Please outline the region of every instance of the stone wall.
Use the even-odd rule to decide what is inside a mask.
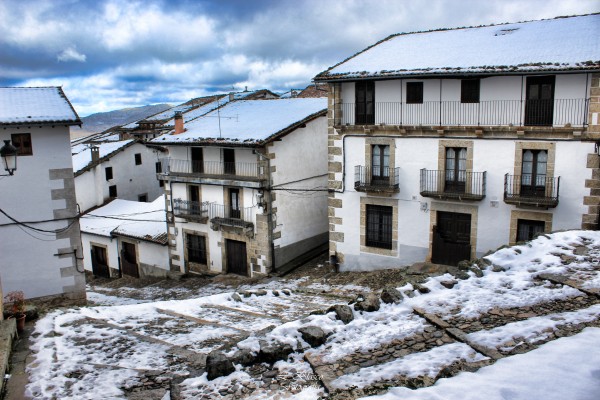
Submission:
[[[588,212],[582,216],[582,229],[600,229],[599,217],[600,209],[600,156],[596,153],[592,153],[587,155],[587,167],[590,171],[590,179],[586,179],[585,184],[589,191],[589,196],[585,196],[582,203],[588,207]],[[600,73],[592,74],[590,93],[589,114],[589,123],[587,135],[589,138],[597,141],[598,146],[600,146]]]
[[[335,126],[341,125],[342,115],[341,105],[342,101],[341,94],[341,84],[337,83],[330,83],[328,97],[328,111],[327,115],[328,125],[328,187],[329,191],[328,196],[329,240],[329,254],[337,256],[340,263],[344,263],[344,257],[343,253],[337,251],[337,243],[344,242],[344,233],[336,230],[337,225],[341,228],[343,223],[342,218],[336,216],[336,209],[341,209],[343,204],[341,198],[337,198],[336,191],[341,191],[343,187],[343,136],[336,131]]]

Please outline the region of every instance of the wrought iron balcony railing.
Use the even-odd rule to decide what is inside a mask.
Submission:
[[[161,161],[162,170],[160,173],[170,175],[197,176],[212,176],[216,177],[223,176],[232,176],[244,178],[266,179],[266,167],[260,163],[231,163],[211,161],[205,161],[201,162],[168,158],[163,158]]]
[[[506,174],[504,184],[504,201],[509,204],[533,206],[547,208],[553,208],[557,206],[559,201],[559,193],[560,177],[533,176],[528,174],[518,175],[512,175]]]
[[[360,191],[398,192],[399,192],[399,168],[392,168],[386,167],[377,169],[377,173],[374,174],[373,168],[366,166],[355,166],[355,190]]]
[[[587,126],[589,99],[581,98],[578,99],[528,100],[499,100],[481,101],[477,103],[463,103],[459,101],[427,101],[416,104],[400,102],[375,102],[372,108],[357,107],[356,103],[341,103],[342,116],[341,125],[401,125],[410,126],[419,125],[442,126],[542,126]]]
[[[188,219],[200,221],[205,223],[210,219],[212,223],[217,223],[221,225],[236,226],[246,227],[253,224],[255,209],[254,207],[249,207],[236,209],[215,203],[189,201],[181,199],[174,199],[173,204],[173,211],[176,216]]]
[[[486,190],[486,171],[482,172],[433,170],[421,169],[420,174],[420,194],[425,197],[430,197],[442,199],[453,199],[479,201],[485,198]]]
[[[208,207],[210,203],[206,202],[200,202],[190,201],[179,199],[174,199],[173,204],[173,211],[176,216],[196,220],[208,219]]]

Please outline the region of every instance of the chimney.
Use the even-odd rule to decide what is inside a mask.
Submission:
[[[176,111],[174,115],[175,125],[174,135],[177,135],[182,133],[185,131],[183,117],[181,111]]]
[[[231,92],[229,94],[229,101],[233,101],[234,99],[234,94],[235,93]]]
[[[91,157],[92,163],[97,163],[99,160],[99,148],[96,146],[92,146],[91,148],[90,146],[91,153]]]

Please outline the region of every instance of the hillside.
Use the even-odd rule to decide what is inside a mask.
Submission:
[[[89,134],[101,132],[112,127],[126,124],[163,111],[171,107],[169,104],[157,104],[145,106],[127,108],[106,112],[92,114],[86,117],[81,118],[83,124],[82,129],[76,126],[71,128],[71,138],[73,139],[89,135]]]

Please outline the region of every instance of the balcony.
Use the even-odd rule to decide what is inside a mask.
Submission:
[[[508,204],[513,204],[519,206],[523,205],[544,208],[553,208],[557,206],[559,201],[559,193],[560,177],[553,178],[540,176],[533,178],[529,175],[518,176],[506,174],[504,185],[504,202]]]
[[[453,171],[420,169],[420,196],[442,199],[473,201],[478,201],[485,198],[486,186],[486,171],[480,172],[460,171],[455,178]]]
[[[173,211],[175,216],[202,223],[206,223],[208,220],[208,207],[210,203],[206,202],[200,202],[188,201],[180,199],[174,199],[173,204]]]
[[[376,192],[395,193],[399,192],[399,168],[392,168],[386,167],[383,172],[383,176],[372,175],[371,167],[361,166],[355,166],[355,191]]]
[[[417,104],[409,104],[401,102],[376,102],[368,114],[361,108],[357,114],[355,103],[341,103],[342,118],[341,125],[382,125],[415,126],[421,125],[430,126],[563,126],[583,127],[587,125],[589,99],[579,99],[527,100],[501,100],[481,101],[477,103],[462,103],[458,101],[427,101]]]
[[[158,179],[175,178],[181,178],[185,181],[211,182],[215,183],[228,184],[230,180],[257,182],[267,179],[266,164],[260,163],[231,163],[212,161],[197,162],[193,161],[167,158],[161,159],[161,166],[162,170],[158,174]],[[260,185],[253,185],[257,187]]]

